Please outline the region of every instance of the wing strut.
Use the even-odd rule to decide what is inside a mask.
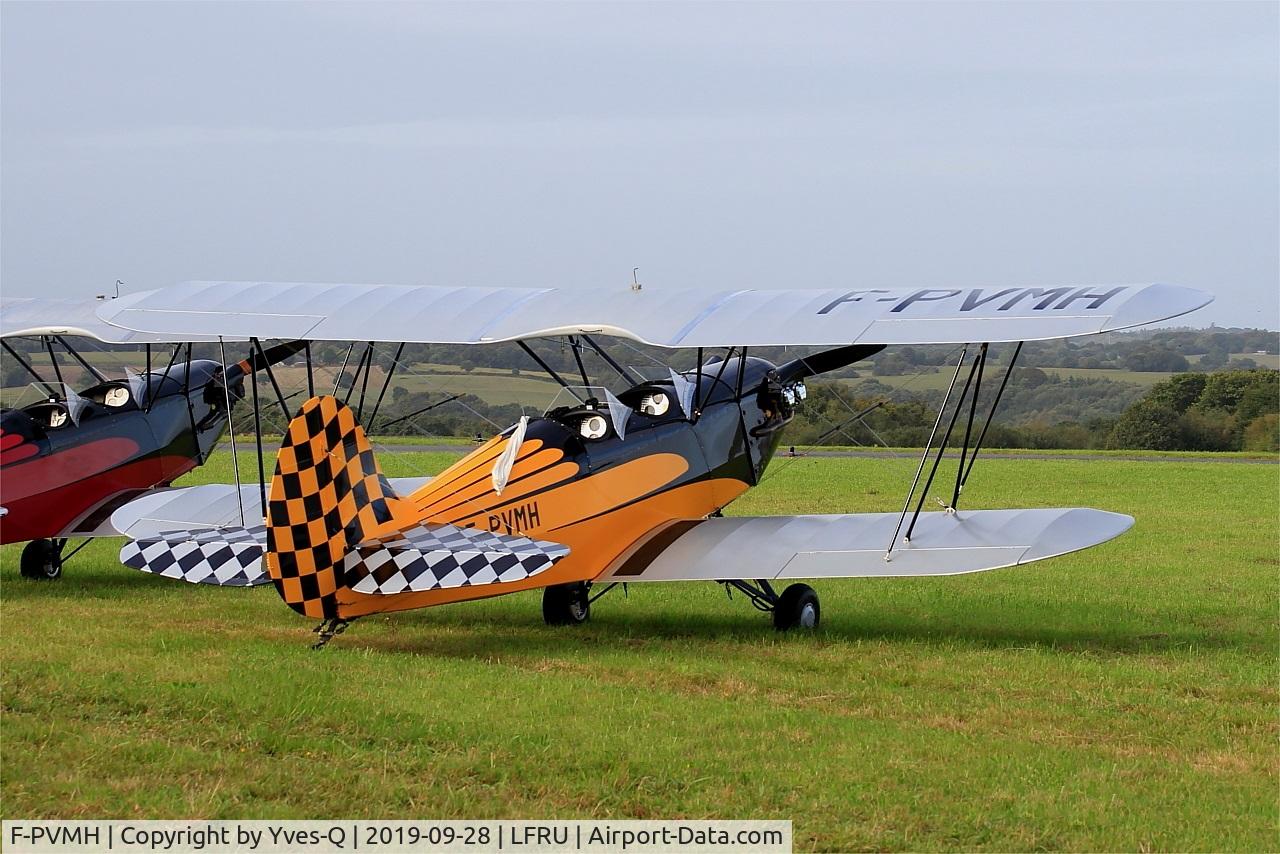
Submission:
[[[308,399],[315,396],[314,383],[313,366],[311,350],[311,343],[308,339],[304,344],[307,377]]]
[[[641,380],[635,377],[615,360],[596,342],[589,335],[582,335],[581,338],[584,341],[630,385],[636,385],[640,384]]]
[[[988,361],[989,343],[983,343],[972,360],[966,380],[936,452],[929,474],[917,497],[917,490],[924,467],[933,447],[934,440],[965,362],[969,345],[962,352],[927,442],[897,525],[883,558],[889,562],[904,522],[907,528],[902,541],[909,544],[927,496],[967,399],[969,404],[963,440],[955,484],[950,503],[945,507],[948,513],[955,513],[962,492],[1000,401],[1005,391],[1022,346],[1020,341],[1012,356],[971,453],[970,448],[982,381]],[[907,516],[913,498],[917,498],[915,508],[908,523]]]
[[[250,373],[251,386],[253,397],[253,410],[256,454],[259,479],[259,488],[261,507],[265,518],[267,503],[267,489],[265,477],[265,470],[264,451],[262,437],[259,388],[257,373],[251,366]],[[257,343],[258,339],[252,339],[260,354],[262,348]],[[280,404],[284,409],[284,402],[281,397]],[[266,358],[263,354],[263,362],[266,363]],[[287,430],[288,421],[284,423]],[[280,390],[277,385],[277,396]],[[227,418],[230,424],[230,413]]]
[[[695,379],[695,388],[693,400],[693,406],[694,412],[690,414],[692,420],[696,422],[697,418],[700,417],[702,402],[702,371],[704,355],[704,348],[698,347],[696,352]]]
[[[272,386],[286,423],[292,418],[285,401],[285,398],[272,370],[271,361],[257,337],[251,338],[252,348],[256,351],[258,356]],[[254,363],[251,355],[250,362],[250,371],[256,375],[258,368]],[[256,378],[253,384],[256,391]],[[257,399],[255,390],[255,408]],[[278,348],[273,347],[273,351]]]
[[[716,386],[720,384],[722,378],[729,361],[733,356],[735,348],[729,346],[723,359],[721,360],[720,365],[708,391],[708,397],[714,393]],[[741,374],[742,370],[741,364],[738,372]],[[703,402],[699,401],[700,406]]]
[[[48,336],[42,336],[42,340],[49,355],[54,372],[58,383],[63,386],[66,386],[59,364],[51,344],[52,339]]]
[[[344,374],[350,358],[357,343],[353,341],[350,345],[344,357],[336,377],[334,387],[332,394],[336,396],[339,390],[342,378]]]
[[[552,368],[529,347],[522,339],[516,342],[518,346],[538,364],[551,378],[581,402],[585,403],[578,394],[574,392],[571,386]]]
[[[245,527],[245,518],[242,493],[240,489],[241,483],[236,446],[234,424],[232,414],[232,403],[230,397],[230,383],[223,381],[224,398],[226,406],[228,428],[231,445],[231,452],[241,527]],[[219,335],[219,343],[220,357],[223,364],[227,364],[223,338]],[[257,402],[255,398],[255,415],[257,411]],[[261,433],[259,429],[258,434],[260,439]]]
[[[956,506],[962,487],[962,478],[966,463],[978,399],[981,389],[981,384],[987,361],[989,343],[983,343],[976,364],[976,377],[973,394],[970,399],[970,409],[966,424],[961,456],[957,470],[955,487],[950,505],[953,510]],[[960,405],[956,408],[959,413]]]
[[[360,383],[361,375],[365,368],[366,361],[371,359],[371,354],[373,347],[373,342],[368,342],[365,349],[358,362],[343,400],[344,405],[349,405],[352,397],[355,391],[356,386]],[[339,383],[343,378],[339,375]]]
[[[95,382],[100,383],[105,383],[108,379],[85,360],[61,335],[56,335],[52,337],[93,377]]]
[[[582,359],[581,352],[581,345],[574,336],[569,336],[568,340],[574,356],[584,387],[589,387],[591,384]]]
[[[373,409],[367,422],[371,429],[392,380],[396,368],[399,364],[399,360],[405,348],[405,342],[400,342],[396,351],[392,358],[390,363],[380,391],[374,404]]]
[[[910,542],[910,538],[921,511],[929,489],[934,479],[967,396],[975,378],[984,361],[985,344],[972,363],[960,396],[934,458],[927,481],[919,493],[919,497],[910,523],[904,536],[904,542]]]
[[[163,393],[165,385],[180,353],[182,348],[182,343],[176,344],[168,362],[157,386],[154,394],[148,389],[145,411],[149,413],[155,402]],[[148,376],[148,383],[150,383],[150,370]]]
[[[911,500],[919,483],[927,457],[931,449],[933,440],[942,419],[943,415],[964,363],[969,345],[965,345],[960,357],[929,436],[918,467],[904,504],[900,518],[884,556],[885,561],[890,561],[893,548],[897,541],[897,537],[905,520]]]
[[[969,459],[967,468],[962,464],[964,471],[952,503],[953,507],[958,503],[959,494],[966,484],[974,463],[993,419],[994,414],[1007,386],[1010,377],[1024,343],[1018,342],[995,397],[989,410],[983,427]]]

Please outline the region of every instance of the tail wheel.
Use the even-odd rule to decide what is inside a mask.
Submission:
[[[30,542],[23,549],[20,561],[20,572],[23,577],[36,580],[58,580],[62,574],[62,565],[61,546],[48,539],[38,539]]]
[[[589,619],[590,607],[589,587],[584,581],[567,584],[555,585],[544,588],[542,607],[545,622],[549,625],[575,625],[583,623]]]
[[[820,618],[820,604],[816,592],[806,584],[798,583],[786,588],[778,598],[772,611],[775,628],[781,631],[797,628],[806,629],[817,629]]]

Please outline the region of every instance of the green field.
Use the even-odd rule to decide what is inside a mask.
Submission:
[[[271,588],[240,591],[189,586],[132,572],[114,562],[118,541],[96,543],[71,562],[61,583],[24,582],[17,576],[17,547],[0,549],[2,795],[5,817],[252,817],[791,818],[798,850],[1276,850],[1280,769],[1277,662],[1278,473],[1275,465],[1196,462],[1022,461],[991,458],[978,465],[966,495],[971,507],[1087,505],[1133,513],[1139,523],[1123,538],[1088,552],[1016,569],[955,578],[819,581],[824,624],[817,634],[777,635],[763,616],[711,584],[637,586],[596,603],[591,623],[574,629],[544,627],[536,593],[358,621],[322,653],[308,650],[310,624],[282,605]],[[776,462],[764,484],[730,509],[742,514],[898,510],[913,460],[803,458]],[[437,470],[450,454],[382,454],[390,476]],[[196,474],[206,481],[230,476],[226,454]]]

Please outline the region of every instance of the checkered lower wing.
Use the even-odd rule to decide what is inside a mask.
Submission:
[[[446,525],[418,526],[389,537],[362,544],[345,556],[343,569],[346,585],[357,593],[388,594],[474,586],[522,580],[543,572],[569,553],[569,548],[563,544]]]
[[[121,562],[127,566],[158,575],[190,582],[235,587],[253,586],[271,582],[261,561],[266,540],[265,526],[259,525],[247,528],[215,528],[162,532],[154,537],[147,537],[128,542],[120,552]]]

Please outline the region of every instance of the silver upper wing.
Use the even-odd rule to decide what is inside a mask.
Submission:
[[[175,336],[169,334],[130,330],[111,324],[98,315],[98,309],[108,303],[104,300],[86,299],[23,298],[2,298],[0,302],[0,338],[49,335],[84,336],[110,343],[163,343],[216,341],[218,336],[195,334]]]
[[[599,580],[622,581],[730,580],[953,575],[1015,566],[1088,548],[1120,535],[1134,524],[1131,516],[1086,508],[936,511],[920,514],[910,542],[896,545],[889,561],[884,556],[901,516],[897,513],[762,517],[725,517],[679,523],[656,535],[650,542]]]
[[[1213,301],[1207,292],[1170,285],[1067,285],[1052,287],[999,287],[888,289],[869,288],[744,290],[713,290],[508,288],[240,282],[195,282],[100,302],[96,315],[123,335],[140,333],[183,338],[198,336],[435,343],[485,343],[569,334],[616,335],[663,347],[957,343],[1037,340],[1099,333],[1156,322],[1188,313]]]

